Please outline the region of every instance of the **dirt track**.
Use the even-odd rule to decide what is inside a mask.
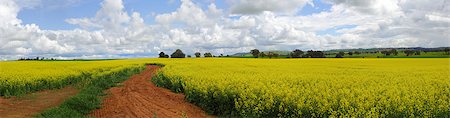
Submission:
[[[176,94],[167,89],[156,87],[150,80],[152,76],[156,71],[160,67],[156,66],[147,66],[146,70],[139,74],[134,75],[123,83],[124,85],[120,87],[114,87],[108,90],[109,94],[103,101],[102,108],[94,111],[90,116],[99,117],[118,117],[122,118],[129,117],[154,117],[155,115],[160,118],[173,117],[182,117],[184,116],[193,118],[202,117],[210,117],[200,108],[184,100],[184,94]]]
[[[70,97],[77,94],[78,90],[74,88],[69,86],[62,89],[49,90],[45,90],[25,95],[19,97],[5,98],[0,98],[0,118],[18,118],[31,117],[49,108],[58,106],[59,105],[65,100]]]

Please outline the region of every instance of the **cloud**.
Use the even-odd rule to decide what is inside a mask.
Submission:
[[[71,19],[67,19],[66,21],[71,24],[78,25],[79,25],[83,28],[88,29],[94,28],[95,29],[101,29],[116,30],[120,29],[126,25],[129,22],[130,18],[127,13],[123,11],[124,7],[122,1],[120,0],[106,0],[101,4],[101,9],[97,12],[95,17],[93,18],[83,18],[77,19],[79,18]]]
[[[326,0],[336,5],[344,5],[347,9],[351,9],[364,13],[382,15],[399,15],[400,6],[398,6],[400,0],[388,0],[390,1],[382,0]]]
[[[281,1],[277,0],[232,0],[231,5],[231,13],[234,14],[244,14],[242,15],[249,14],[258,14],[267,11],[281,13],[286,13],[291,14],[296,12],[301,9],[304,5],[309,4],[307,3],[312,4],[312,0],[285,0]]]
[[[16,18],[18,13],[20,9],[20,8],[14,1],[10,0],[3,0],[1,4],[0,5],[0,17],[1,17],[0,21],[0,25],[1,27],[5,27],[9,25],[16,25],[21,23],[21,20],[20,20]]]
[[[206,12],[197,5],[192,2],[193,1],[187,0],[182,0],[181,6],[174,12],[166,14],[160,14],[155,17],[155,19],[158,23],[166,25],[175,24],[180,23],[192,26],[193,25],[211,25],[215,22],[211,20],[216,18],[222,14],[222,11],[217,9],[215,5],[211,4],[208,8],[208,12]]]
[[[6,19],[2,19],[0,30],[0,54],[2,58],[6,57],[10,58],[14,57],[17,58],[23,56],[58,56],[79,57],[93,55],[114,55],[132,53],[149,53],[148,42],[150,42],[154,39],[149,32],[150,27],[144,24],[144,22],[139,13],[133,12],[130,17],[123,9],[124,7],[121,0],[107,0],[102,3],[102,8],[98,11],[96,16],[91,18],[70,19],[67,21],[80,26],[84,29],[64,30],[41,30],[36,24],[21,24],[21,20],[17,19],[17,15],[21,8],[13,1],[7,1],[0,4],[1,8],[0,15]]]
[[[311,49],[318,50],[345,48],[401,47],[427,47],[450,46],[449,38],[450,30],[449,2],[445,0],[430,1],[416,0],[394,0],[390,1],[376,0],[359,1],[341,0],[326,0],[333,7],[329,10],[306,16],[300,16],[293,14],[311,1],[304,0],[270,1],[272,0],[250,2],[249,0],[233,1],[229,9],[220,9],[213,3],[204,5],[188,0],[182,0],[179,8],[172,12],[159,14],[155,14],[155,23],[147,25],[139,12],[126,12],[122,0],[105,0],[101,3],[101,7],[93,17],[72,18],[65,21],[80,27],[72,30],[45,30],[34,24],[24,24],[16,16],[24,7],[11,0],[5,0],[0,3],[0,44],[0,59],[12,59],[25,56],[43,56],[63,58],[115,58],[139,56],[155,56],[161,51],[169,53],[178,48],[189,54],[196,52],[211,52],[215,54],[232,54],[238,52],[246,52],[251,49],[257,48],[261,50],[287,50],[298,49],[307,50]],[[319,33],[330,29],[335,35]],[[335,28],[342,26],[353,26],[348,28]]]

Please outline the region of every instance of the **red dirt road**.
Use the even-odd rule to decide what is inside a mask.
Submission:
[[[146,70],[139,74],[134,75],[123,83],[124,85],[120,87],[114,87],[108,90],[110,95],[107,96],[103,101],[102,108],[94,111],[90,116],[99,117],[108,117],[106,118],[117,117],[123,118],[130,117],[152,117],[156,116],[160,118],[172,117],[190,117],[194,118],[201,117],[210,117],[200,108],[186,101],[183,94],[178,94],[174,93],[169,90],[162,88],[156,87],[150,80],[152,76],[156,71],[160,67],[148,65]]]
[[[18,118],[31,117],[49,108],[58,106],[59,105],[65,100],[70,97],[76,95],[79,91],[73,87],[69,86],[61,89],[49,90],[45,90],[29,94],[24,95],[19,97],[4,98],[0,98],[0,118]]]

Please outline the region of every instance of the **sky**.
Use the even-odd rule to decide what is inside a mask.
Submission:
[[[116,58],[155,57],[162,51],[168,54],[179,48],[188,54],[211,52],[216,55],[223,54],[232,54],[242,52],[248,52],[252,49],[269,50],[291,50],[295,49],[308,50],[322,50],[356,48],[420,47],[445,47],[450,46],[450,1],[446,0],[0,0],[0,60],[9,60],[24,57],[33,57],[40,56],[64,59],[81,58],[89,59],[94,58]]]

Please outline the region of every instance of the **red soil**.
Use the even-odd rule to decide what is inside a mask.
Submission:
[[[167,89],[156,87],[150,80],[152,76],[156,71],[160,67],[151,65],[147,66],[146,70],[139,74],[134,75],[123,83],[124,85],[120,87],[114,87],[108,90],[111,94],[103,100],[102,108],[94,111],[90,116],[99,117],[118,117],[122,118],[129,117],[153,117],[155,116],[164,118],[167,117],[203,117],[211,117],[206,114],[202,109],[186,101],[183,94],[178,94],[174,93]]]
[[[77,89],[74,88],[69,86],[62,89],[49,90],[45,90],[25,95],[19,97],[3,98],[0,97],[0,118],[18,118],[31,117],[49,108],[58,106],[68,98],[78,93]]]

